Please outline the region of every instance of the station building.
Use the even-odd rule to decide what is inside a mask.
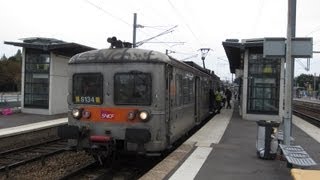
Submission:
[[[21,104],[21,110],[23,113],[27,113],[49,115],[64,113],[68,111],[67,100],[67,85],[68,81],[67,72],[67,63],[72,56],[76,54],[95,49],[90,47],[75,43],[70,43],[55,39],[49,38],[41,38],[37,37],[35,38],[29,38],[23,39],[23,42],[3,42],[6,44],[22,47],[22,71],[21,83],[22,81],[21,92],[22,97]]]
[[[264,120],[281,121],[284,111],[284,106],[285,66],[285,38],[263,38],[259,39],[249,39],[240,41],[236,39],[230,39],[223,42],[222,44],[225,50],[230,66],[230,72],[235,74],[239,81],[239,87],[238,91],[240,99],[239,100],[239,112],[243,119],[252,120]],[[293,42],[293,57],[297,57],[304,58],[312,56],[312,38],[296,38]]]

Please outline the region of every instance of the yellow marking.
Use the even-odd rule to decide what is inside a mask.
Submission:
[[[96,104],[97,103],[101,103],[100,98],[101,97],[95,97]]]
[[[76,102],[80,102],[80,97],[78,96],[75,97],[76,101]]]

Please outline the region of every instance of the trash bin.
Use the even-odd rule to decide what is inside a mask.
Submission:
[[[257,122],[257,126],[258,125],[256,146],[257,152],[258,157],[264,159],[275,159],[277,152],[278,146],[278,142],[276,137],[275,136],[275,130],[279,127],[280,123],[279,122],[271,121],[260,120],[258,121]]]

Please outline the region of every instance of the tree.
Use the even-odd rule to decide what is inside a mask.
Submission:
[[[3,55],[0,59],[0,61],[6,61],[7,59],[7,58],[4,53]]]
[[[16,54],[15,55],[8,58],[7,58],[4,54],[0,60],[0,92],[5,91],[20,91],[21,83],[21,67],[22,57],[21,50],[18,50]]]
[[[305,87],[306,89],[310,88],[307,86],[311,85],[311,87],[313,87],[314,77],[313,75],[303,74],[299,75],[299,76],[294,78],[296,85],[297,86],[301,87]]]

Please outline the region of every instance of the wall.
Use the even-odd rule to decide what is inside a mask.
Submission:
[[[67,66],[69,58],[70,57],[67,57],[51,53],[50,77],[50,81],[49,100],[49,113],[50,115],[55,114],[66,113],[68,110],[67,101],[68,87]]]

